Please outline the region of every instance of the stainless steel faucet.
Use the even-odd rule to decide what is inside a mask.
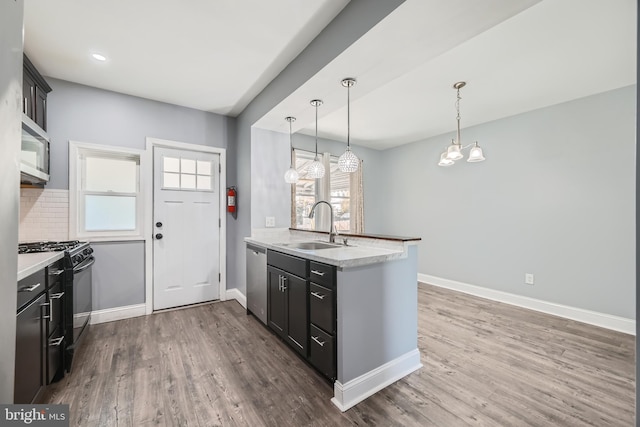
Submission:
[[[308,216],[309,219],[312,219],[314,216],[315,209],[319,204],[323,203],[329,206],[331,214],[331,222],[329,234],[329,243],[335,243],[335,238],[338,234],[336,227],[335,229],[334,218],[333,208],[330,203],[324,200],[320,200],[315,203],[312,207]]]

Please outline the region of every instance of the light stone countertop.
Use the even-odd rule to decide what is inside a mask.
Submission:
[[[63,258],[64,251],[60,251],[56,252],[44,252],[40,253],[18,254],[18,275],[17,279],[18,281],[46,267],[56,261]]]
[[[244,238],[245,242],[261,247],[327,264],[336,266],[340,269],[344,269],[385,262],[397,259],[406,258],[408,245],[416,245],[419,241],[392,241],[381,239],[350,237],[348,241],[349,246],[316,250],[305,250],[281,246],[279,244],[308,241],[328,241],[328,237],[315,233],[309,233],[298,230],[280,229],[255,229],[250,237]],[[342,239],[339,235],[336,239],[336,243],[342,243]]]

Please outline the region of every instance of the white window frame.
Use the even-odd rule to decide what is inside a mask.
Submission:
[[[144,151],[125,147],[118,147],[74,141],[69,141],[69,237],[73,240],[98,241],[115,241],[144,240],[145,198],[145,187],[143,177],[146,169]],[[87,155],[91,156],[127,159],[134,159],[138,162],[137,173],[136,214],[136,228],[132,230],[84,231],[84,193],[82,183],[84,178],[85,164],[84,159]]]

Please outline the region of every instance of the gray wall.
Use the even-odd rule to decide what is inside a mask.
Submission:
[[[144,303],[145,297],[144,268],[139,268],[144,265],[144,257],[145,253],[144,242],[114,242],[92,243],[96,262],[92,270],[93,299],[92,304],[93,310],[98,310]]]
[[[68,189],[68,140],[141,149],[145,149],[146,137],[152,137],[214,147],[227,148],[230,139],[233,135],[234,119],[215,114],[127,95],[46,77],[53,90],[48,97],[48,133],[51,138],[51,179],[46,188]]]
[[[631,86],[465,129],[461,135],[467,142],[477,140],[485,150],[486,162],[472,164],[460,162],[448,168],[437,167],[439,154],[452,138],[449,134],[389,150],[384,154],[389,172],[383,191],[389,206],[404,206],[401,210],[385,209],[388,233],[421,236],[418,272],[426,274],[552,302],[628,318],[635,318],[635,248],[634,244],[635,216],[635,124],[636,86]],[[524,285],[524,273],[535,274],[535,286]]]
[[[19,155],[21,135],[22,65],[22,44],[23,0],[0,2],[0,153],[0,194],[2,198],[0,205],[0,236],[2,236],[0,259],[0,292],[4,295],[0,299],[0,334],[2,341],[0,348],[0,404],[13,403],[16,321],[16,297],[18,227],[19,219]]]
[[[405,0],[351,0],[328,26],[252,101],[237,119],[236,128],[235,145],[230,145],[236,160],[235,174],[228,174],[228,185],[236,185],[238,189],[238,217],[228,228],[230,243],[227,248],[229,260],[228,283],[234,283],[240,292],[245,293],[246,286],[245,267],[245,247],[243,238],[251,235],[251,127],[260,118],[316,73],[401,4]],[[344,76],[336,76],[336,81]]]
[[[265,216],[276,216],[276,227],[288,228],[290,224],[291,186],[284,182],[284,173],[290,166],[289,134],[254,128],[252,132],[251,147],[251,228],[265,228]],[[383,167],[384,165],[383,152],[352,145],[353,152],[364,161],[363,172],[363,180],[365,207],[365,232],[378,233],[384,228],[382,212],[375,207],[383,206],[380,189],[384,179]],[[328,152],[335,156],[339,156],[346,150],[346,143],[318,138],[318,153]],[[307,135],[294,134],[292,139],[294,148],[315,152],[315,137]]]
[[[146,136],[214,147],[227,148],[235,133],[235,119],[215,114],[108,91],[55,79],[46,78],[53,89],[48,98],[48,132],[51,139],[51,180],[46,188],[68,189],[68,140],[109,145],[145,149]],[[144,303],[144,255],[142,242],[119,242],[106,244],[95,244],[96,254],[94,293],[96,297],[93,309],[102,309]]]

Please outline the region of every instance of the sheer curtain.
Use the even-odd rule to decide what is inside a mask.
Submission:
[[[364,233],[364,216],[363,169],[364,163],[361,159],[358,170],[350,174],[350,232],[358,234]]]

